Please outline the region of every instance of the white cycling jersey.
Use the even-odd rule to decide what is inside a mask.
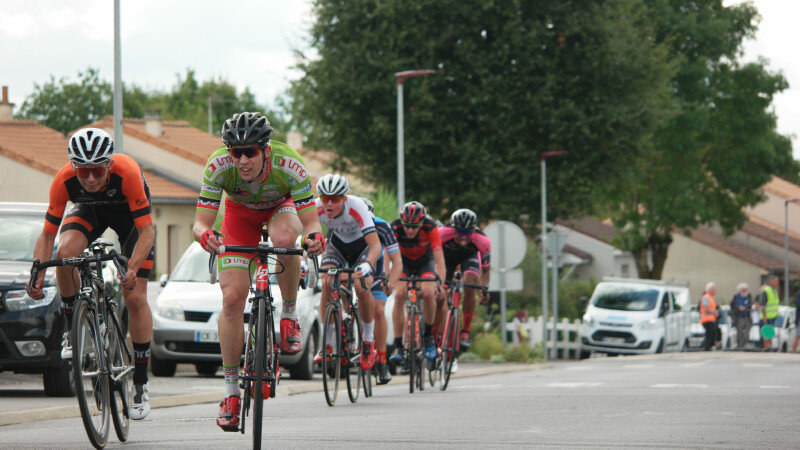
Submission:
[[[344,243],[351,243],[362,238],[368,234],[375,231],[375,226],[371,215],[367,206],[359,197],[347,194],[343,210],[337,217],[329,218],[325,213],[324,207],[319,197],[315,199],[320,222],[326,226],[330,231],[334,235]]]

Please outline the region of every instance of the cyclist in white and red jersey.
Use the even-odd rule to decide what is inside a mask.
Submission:
[[[222,127],[222,139],[225,144],[212,153],[206,165],[193,228],[194,237],[206,251],[217,251],[223,242],[228,245],[256,246],[261,238],[262,227],[265,223],[274,247],[293,248],[299,233],[303,233],[310,253],[323,250],[321,228],[315,212],[309,174],[301,157],[295,150],[283,143],[270,141],[273,130],[266,118],[259,113],[243,112],[227,120]],[[244,341],[243,311],[250,286],[250,264],[253,254],[233,252],[219,254],[218,265],[223,304],[218,325],[226,390],[216,422],[225,431],[239,431],[240,392],[238,373]],[[303,345],[295,308],[299,279],[300,257],[281,254],[276,260],[284,269],[276,275],[283,300],[280,324],[280,352],[287,354],[302,352]],[[223,192],[226,193],[225,211],[221,229],[222,240],[212,228],[216,218]]]
[[[450,281],[458,265],[463,275],[463,281],[466,283],[487,286],[489,281],[491,244],[489,239],[477,226],[477,215],[469,209],[459,209],[452,214],[449,226],[439,227],[439,232],[442,243],[446,268],[446,279]],[[476,307],[475,288],[465,287],[462,307],[464,319],[464,325],[459,334],[460,351],[466,351],[471,347],[470,329]],[[445,305],[443,302],[441,310],[437,312],[438,323],[443,319],[445,312]],[[482,303],[487,300],[484,291],[481,291]]]
[[[376,357],[374,330],[374,310],[373,299],[370,291],[376,264],[381,255],[382,247],[371,215],[366,204],[357,196],[347,195],[349,184],[345,178],[338,174],[327,174],[318,180],[317,190],[320,197],[315,200],[320,222],[328,228],[327,247],[322,256],[320,267],[322,278],[322,296],[320,300],[320,317],[326,317],[326,302],[332,286],[332,279],[324,269],[349,267],[357,269],[355,288],[363,324],[360,366],[363,370],[369,370],[373,367]],[[324,342],[324,350],[327,354],[332,352],[332,342]],[[330,329],[328,336],[332,339],[334,335],[333,324],[326,324]],[[360,281],[363,277],[367,288],[363,288]],[[321,360],[322,356],[318,355],[316,360]]]

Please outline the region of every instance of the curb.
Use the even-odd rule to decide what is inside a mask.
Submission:
[[[62,406],[29,410],[25,411],[0,413],[0,426],[51,420],[81,417],[79,408],[76,404],[69,406]],[[173,407],[207,403],[217,403],[224,394],[223,390],[198,393],[151,397],[151,409]],[[496,365],[487,363],[481,367],[460,369],[457,373],[451,375],[452,378],[464,378],[495,374],[499,374],[547,368],[547,364],[512,364]],[[278,386],[276,396],[288,396],[305,393],[322,391],[322,384],[310,384],[290,385]],[[394,379],[404,378],[407,376],[398,376]]]

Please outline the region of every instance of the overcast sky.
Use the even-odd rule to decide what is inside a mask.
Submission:
[[[312,23],[311,0],[238,0],[232,3],[213,0],[123,0],[121,22],[123,79],[146,89],[169,90],[188,69],[193,68],[199,81],[221,76],[239,88],[249,87],[259,102],[273,104],[274,99],[288,87],[289,80],[300,76],[289,68],[294,64],[293,48],[306,49],[307,31]],[[51,75],[76,80],[78,72],[91,66],[99,69],[101,78],[113,82],[113,0],[4,0],[0,17],[0,85],[8,85],[10,100],[19,107],[25,98],[33,92],[34,83],[45,84]],[[796,158],[800,158],[800,61],[796,47],[800,39],[800,2],[784,0],[754,0],[763,18],[756,39],[745,44],[745,60],[755,60],[760,56],[767,59],[772,70],[781,71],[790,83],[790,88],[775,99],[773,104],[778,115],[778,131],[784,134],[792,134]],[[729,4],[740,0],[724,0]]]

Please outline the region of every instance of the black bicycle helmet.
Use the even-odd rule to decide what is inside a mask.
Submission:
[[[412,201],[405,204],[403,208],[400,213],[400,217],[401,221],[405,224],[418,224],[422,222],[426,215],[426,211],[424,206],[420,203],[416,201]]]
[[[464,208],[454,212],[451,217],[451,223],[454,229],[459,232],[472,232],[477,225],[477,216],[472,210]]]
[[[254,145],[263,148],[268,145],[273,132],[273,129],[266,117],[257,112],[244,112],[235,114],[223,124],[221,136],[223,141],[227,147],[246,146]]]

